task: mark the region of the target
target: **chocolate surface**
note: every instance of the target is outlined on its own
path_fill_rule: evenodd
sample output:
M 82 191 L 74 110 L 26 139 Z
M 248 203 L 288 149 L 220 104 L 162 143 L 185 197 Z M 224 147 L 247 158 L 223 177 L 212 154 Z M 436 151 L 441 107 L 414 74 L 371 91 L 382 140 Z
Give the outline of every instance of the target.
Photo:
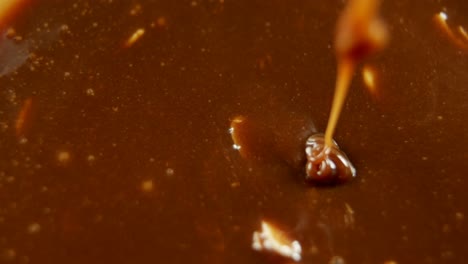
M 71 1 L 46 0 L 27 2 L 3 30 L 14 27 L 15 36 L 0 35 L 0 263 L 267 263 L 268 258 L 251 248 L 252 235 L 264 220 L 271 221 L 290 237 L 302 243 L 302 263 L 328 263 L 332 258 L 347 263 L 463 263 L 467 260 L 468 168 L 468 93 L 467 54 L 445 38 L 432 22 L 433 15 L 445 9 L 450 27 L 468 26 L 468 1 L 384 1 L 381 11 L 389 27 L 391 39 L 386 50 L 370 61 L 377 73 L 378 98 L 369 93 L 356 74 L 334 138 L 355 166 L 359 176 L 349 184 L 330 188 L 314 188 L 304 182 L 304 170 L 297 170 L 286 160 L 301 128 L 323 132 L 328 118 L 336 73 L 336 62 L 332 45 L 336 21 L 343 1 L 274 0 L 174 1 Z M 229 129 L 235 116 L 251 117 L 255 127 L 264 127 L 284 144 L 262 146 L 258 153 L 272 153 L 273 158 L 263 162 L 249 162 L 235 149 Z

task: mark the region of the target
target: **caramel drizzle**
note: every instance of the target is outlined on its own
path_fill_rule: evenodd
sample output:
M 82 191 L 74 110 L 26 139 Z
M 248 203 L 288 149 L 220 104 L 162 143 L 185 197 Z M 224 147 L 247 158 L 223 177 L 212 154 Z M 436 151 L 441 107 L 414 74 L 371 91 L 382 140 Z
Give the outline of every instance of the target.
M 337 57 L 338 65 L 335 89 L 332 105 L 325 135 L 325 144 L 324 153 L 334 145 L 333 137 L 350 85 L 356 64 L 385 46 L 388 38 L 386 27 L 377 15 L 380 0 L 350 0 L 345 10 L 338 21 L 335 43 L 335 50 Z
M 335 91 L 331 109 L 327 127 L 325 134 L 325 145 L 330 148 L 333 144 L 333 136 L 336 129 L 337 124 L 347 95 L 354 70 L 354 63 L 347 59 L 345 59 L 338 62 L 338 68 L 336 82 Z

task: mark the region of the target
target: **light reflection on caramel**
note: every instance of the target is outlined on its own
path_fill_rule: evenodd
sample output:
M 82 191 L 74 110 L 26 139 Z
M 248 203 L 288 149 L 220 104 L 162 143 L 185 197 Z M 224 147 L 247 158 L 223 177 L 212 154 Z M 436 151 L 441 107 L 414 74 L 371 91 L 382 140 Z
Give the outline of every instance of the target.
M 240 139 L 238 137 L 236 132 L 235 134 L 236 126 L 237 126 L 244 122 L 244 119 L 246 119 L 242 116 L 236 116 L 231 122 L 231 127 L 230 125 L 229 133 L 231 134 L 233 141 L 233 143 L 232 148 L 241 152 L 241 156 L 242 154 L 244 157 L 243 150 L 241 151 Z
M 58 151 L 56 157 L 57 161 L 62 165 L 64 165 L 68 164 L 71 159 L 71 153 L 65 150 L 60 150 L 62 151 Z
M 468 34 L 465 29 L 461 26 L 458 26 L 458 30 L 460 34 L 464 37 L 467 42 L 468 40 Z
M 141 182 L 141 188 L 142 192 L 147 193 L 152 192 L 154 189 L 154 183 L 152 179 L 148 179 Z
M 448 15 L 444 12 L 439 12 L 438 14 L 434 15 L 434 20 L 436 24 L 439 28 L 452 43 L 459 48 L 465 51 L 468 51 L 468 39 L 467 34 L 463 27 L 459 26 L 458 29 L 459 35 L 462 37 L 457 36 L 447 23 L 448 17 Z
M 362 69 L 362 76 L 364 84 L 368 91 L 374 98 L 378 98 L 377 78 L 377 73 L 375 68 L 369 65 L 364 65 Z
M 30 119 L 31 115 L 33 101 L 32 98 L 27 98 L 24 102 L 21 108 L 15 121 L 15 129 L 16 135 L 18 138 L 23 137 L 26 131 L 27 123 Z
M 132 46 L 144 35 L 145 31 L 143 28 L 139 28 L 129 37 L 124 46 L 126 47 L 124 48 L 128 48 Z
M 302 248 L 300 244 L 297 240 L 293 240 L 286 236 L 281 230 L 265 221 L 261 221 L 261 231 L 254 231 L 252 238 L 252 249 L 256 251 L 263 252 L 269 252 L 289 259 L 295 262 L 299 262 L 301 260 Z

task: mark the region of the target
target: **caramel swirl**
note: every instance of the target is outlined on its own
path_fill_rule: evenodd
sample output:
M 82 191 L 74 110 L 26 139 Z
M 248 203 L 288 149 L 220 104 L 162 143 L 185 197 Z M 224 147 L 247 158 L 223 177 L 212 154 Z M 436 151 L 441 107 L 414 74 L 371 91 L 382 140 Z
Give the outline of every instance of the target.
M 307 157 L 306 172 L 306 180 L 319 184 L 336 184 L 348 181 L 356 176 L 356 170 L 344 152 L 342 152 L 334 140 L 332 146 L 326 146 L 323 134 L 314 134 L 307 139 L 305 152 Z

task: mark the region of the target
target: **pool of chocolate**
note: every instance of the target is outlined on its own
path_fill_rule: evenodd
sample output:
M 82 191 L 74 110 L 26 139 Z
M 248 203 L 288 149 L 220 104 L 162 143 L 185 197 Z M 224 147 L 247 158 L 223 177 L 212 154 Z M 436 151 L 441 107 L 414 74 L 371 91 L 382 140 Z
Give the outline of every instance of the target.
M 336 71 L 333 43 L 335 22 L 344 5 L 342 1 L 183 0 L 179 1 L 45 0 L 26 2 L 3 29 L 0 41 L 0 262 L 13 263 L 275 263 L 287 261 L 269 259 L 269 253 L 252 251 L 252 233 L 260 228 L 261 220 L 273 223 L 291 238 L 302 243 L 302 263 L 328 263 L 335 255 L 347 263 L 464 263 L 468 257 L 468 191 L 468 94 L 467 53 L 452 42 L 434 23 L 433 16 L 443 10 L 447 14 L 449 27 L 468 26 L 468 1 L 384 1 L 381 13 L 388 23 L 391 41 L 386 50 L 368 62 L 375 71 L 376 92 L 369 92 L 359 72 L 355 76 L 336 134 L 335 139 L 356 167 L 357 177 L 352 182 L 332 187 L 306 184 L 304 167 L 298 164 L 308 135 L 325 130 L 333 93 Z M 232 121 L 241 116 L 252 124 L 243 131 L 250 145 L 236 146 L 230 133 Z M 242 148 L 251 148 L 253 155 L 241 155 Z

